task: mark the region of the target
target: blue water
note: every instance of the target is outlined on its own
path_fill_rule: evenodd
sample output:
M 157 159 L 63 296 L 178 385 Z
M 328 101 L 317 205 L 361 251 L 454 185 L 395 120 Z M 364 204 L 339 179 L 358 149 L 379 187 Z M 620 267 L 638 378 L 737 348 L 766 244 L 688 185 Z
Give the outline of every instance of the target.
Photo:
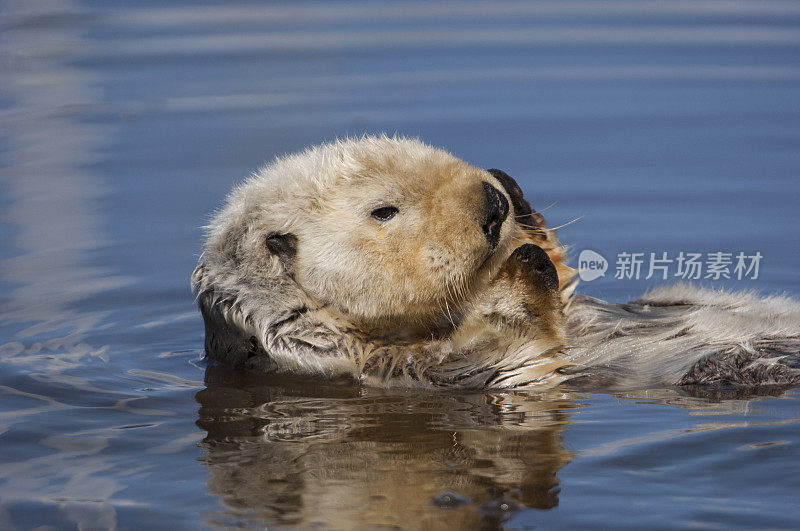
M 482 167 L 500 167 L 515 178 L 553 227 L 580 218 L 559 231 L 574 256 L 588 248 L 609 259 L 607 276 L 581 285 L 581 292 L 621 302 L 665 281 L 613 278 L 618 253 L 762 253 L 758 278 L 703 280 L 704 285 L 800 296 L 796 271 L 800 258 L 800 4 L 788 1 L 742 2 L 327 2 L 257 3 L 243 2 L 12 0 L 0 5 L 0 528 L 184 528 L 212 527 L 441 528 L 712 527 L 799 528 L 800 395 L 794 390 L 759 396 L 680 389 L 652 389 L 626 395 L 557 393 L 445 393 L 394 392 L 230 372 L 203 362 L 203 328 L 187 283 L 200 249 L 202 226 L 232 185 L 275 156 L 335 137 L 385 131 L 420 137 Z

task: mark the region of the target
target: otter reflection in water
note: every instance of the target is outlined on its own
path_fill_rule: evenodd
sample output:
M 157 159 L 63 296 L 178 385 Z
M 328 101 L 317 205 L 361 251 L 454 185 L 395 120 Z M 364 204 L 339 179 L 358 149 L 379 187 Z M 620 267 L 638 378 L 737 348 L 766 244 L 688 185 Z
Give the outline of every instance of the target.
M 558 505 L 558 472 L 572 457 L 562 444 L 562 432 L 576 403 L 555 392 L 551 394 L 399 392 L 360 388 L 344 384 L 233 372 L 213 366 L 206 370 L 206 388 L 197 394 L 200 408 L 198 425 L 209 433 L 202 443 L 209 471 L 208 491 L 218 496 L 227 511 L 220 512 L 217 523 L 224 523 L 226 512 L 265 525 L 310 525 L 318 522 L 325 528 L 384 525 L 470 528 L 502 519 L 519 507 L 548 509 Z
M 590 401 L 574 391 L 527 394 L 519 392 L 430 392 L 361 388 L 344 383 L 240 372 L 209 366 L 206 373 L 206 388 L 196 395 L 200 405 L 198 425 L 208 433 L 202 443 L 209 472 L 208 492 L 219 497 L 222 508 L 209 516 L 209 525 L 301 526 L 346 529 L 391 525 L 416 528 L 470 528 L 491 527 L 521 508 L 547 510 L 559 505 L 559 473 L 575 456 L 563 446 L 562 436 L 577 410 Z M 704 413 L 741 415 L 752 407 L 753 391 L 682 387 L 615 394 L 617 398 L 649 401 Z M 735 427 L 712 416 L 712 422 L 699 422 L 687 431 L 704 432 Z M 603 454 L 604 445 L 581 449 L 581 455 Z M 780 388 L 764 388 L 760 393 L 781 395 Z M 674 437 L 673 429 L 653 436 Z M 627 444 L 624 438 L 613 444 Z

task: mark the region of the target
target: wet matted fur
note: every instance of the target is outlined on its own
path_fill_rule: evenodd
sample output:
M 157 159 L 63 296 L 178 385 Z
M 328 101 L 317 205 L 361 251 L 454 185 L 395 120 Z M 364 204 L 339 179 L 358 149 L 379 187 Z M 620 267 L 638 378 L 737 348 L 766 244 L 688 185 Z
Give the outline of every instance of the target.
M 718 383 L 750 386 L 800 384 L 800 304 L 788 298 L 760 298 L 750 294 L 711 291 L 684 285 L 655 291 L 629 304 L 613 304 L 575 294 L 574 271 L 566 265 L 564 249 L 541 215 L 533 210 L 512 178 L 500 170 L 481 170 L 418 140 L 380 136 L 334 142 L 274 161 L 234 190 L 209 225 L 203 255 L 191 280 L 206 324 L 206 351 L 209 357 L 227 365 L 270 372 L 353 378 L 371 386 L 486 388 L 548 387 L 568 379 L 594 386 L 637 386 Z

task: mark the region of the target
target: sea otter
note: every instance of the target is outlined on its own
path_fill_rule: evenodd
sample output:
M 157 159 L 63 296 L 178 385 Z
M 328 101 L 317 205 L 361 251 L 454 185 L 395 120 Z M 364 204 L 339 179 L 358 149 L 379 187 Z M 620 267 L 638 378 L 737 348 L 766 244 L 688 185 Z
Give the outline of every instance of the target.
M 565 249 L 540 214 L 531 207 L 515 180 L 499 169 L 482 170 L 415 139 L 366 136 L 325 144 L 274 161 L 234 189 L 208 226 L 204 251 L 191 279 L 206 326 L 206 352 L 210 359 L 232 366 L 271 372 L 352 378 L 365 384 L 392 387 L 490 388 L 549 387 L 566 380 L 586 385 L 611 387 L 714 383 L 741 385 L 800 384 L 800 304 L 793 300 L 709 291 L 684 285 L 651 293 L 623 306 L 575 294 L 576 272 L 566 264 Z

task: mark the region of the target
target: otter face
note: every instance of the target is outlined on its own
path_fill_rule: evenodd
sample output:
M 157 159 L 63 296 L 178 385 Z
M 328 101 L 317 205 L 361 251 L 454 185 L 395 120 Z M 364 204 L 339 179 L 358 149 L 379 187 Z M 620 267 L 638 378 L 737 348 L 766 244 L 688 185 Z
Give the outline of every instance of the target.
M 284 319 L 303 309 L 328 309 L 337 311 L 358 328 L 412 334 L 445 332 L 470 310 L 475 295 L 493 281 L 513 249 L 527 242 L 541 246 L 554 261 L 559 275 L 568 278 L 571 270 L 562 263 L 562 251 L 556 239 L 542 230 L 544 220 L 533 212 L 516 183 L 502 171 L 477 169 L 443 151 L 416 140 L 367 137 L 317 146 L 305 152 L 285 157 L 260 170 L 230 194 L 224 207 L 212 221 L 195 282 L 251 314 L 258 313 L 260 322 Z
M 490 173 L 470 166 L 441 151 L 430 149 L 421 160 L 404 154 L 358 160 L 358 170 L 333 183 L 304 214 L 305 219 L 295 227 L 293 234 L 297 239 L 293 268 L 294 278 L 303 289 L 321 303 L 335 307 L 357 320 L 368 323 L 390 321 L 402 325 L 429 321 L 458 310 L 460 303 L 495 273 L 510 253 L 515 226 L 513 207 L 501 183 Z

